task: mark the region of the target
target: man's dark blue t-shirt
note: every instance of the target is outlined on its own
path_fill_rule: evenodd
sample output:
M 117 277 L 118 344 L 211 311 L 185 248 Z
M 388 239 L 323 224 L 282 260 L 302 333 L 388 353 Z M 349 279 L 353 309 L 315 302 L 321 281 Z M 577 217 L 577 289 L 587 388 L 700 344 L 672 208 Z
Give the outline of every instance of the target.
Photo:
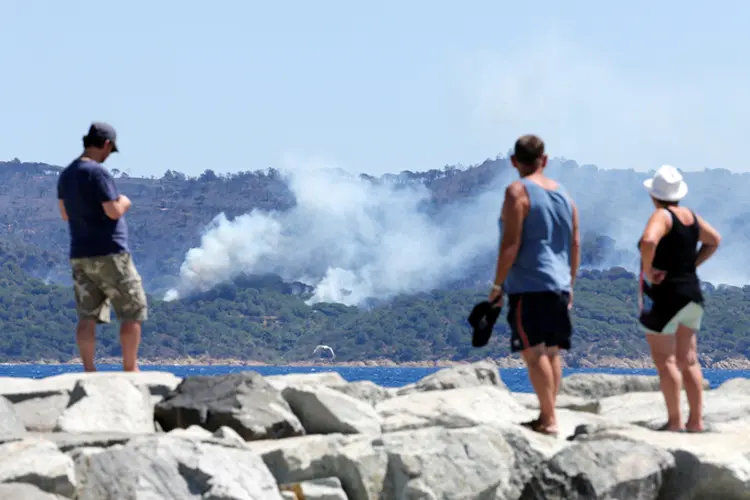
M 58 181 L 58 199 L 62 199 L 68 216 L 71 240 L 70 251 L 70 258 L 94 257 L 129 251 L 127 244 L 127 227 L 124 216 L 116 220 L 109 219 L 104 210 L 102 203 L 116 200 L 119 195 L 112 176 L 101 164 L 92 160 L 77 159 L 61 172 Z

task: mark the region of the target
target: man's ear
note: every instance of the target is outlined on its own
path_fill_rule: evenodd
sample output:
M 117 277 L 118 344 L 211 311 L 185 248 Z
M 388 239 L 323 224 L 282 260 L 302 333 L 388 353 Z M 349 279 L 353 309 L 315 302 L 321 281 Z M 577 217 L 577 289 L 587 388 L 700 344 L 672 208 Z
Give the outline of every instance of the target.
M 546 167 L 547 165 L 548 160 L 548 156 L 546 154 L 542 156 L 541 163 L 542 168 Z

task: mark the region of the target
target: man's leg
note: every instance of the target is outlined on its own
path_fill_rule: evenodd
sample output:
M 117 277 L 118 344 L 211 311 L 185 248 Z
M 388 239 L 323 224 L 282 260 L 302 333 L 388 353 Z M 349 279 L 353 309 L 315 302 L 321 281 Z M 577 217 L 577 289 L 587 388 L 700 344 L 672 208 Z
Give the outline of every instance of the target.
M 87 272 L 90 263 L 85 259 L 78 259 L 72 262 L 72 276 L 76 308 L 79 320 L 76 330 L 76 339 L 83 366 L 86 372 L 96 371 L 95 363 L 96 331 L 97 322 L 108 322 L 109 308 L 105 294 Z
M 92 372 L 96 371 L 95 363 L 96 331 L 96 321 L 91 319 L 80 319 L 77 325 L 76 332 L 76 339 L 84 370 L 87 372 Z
M 123 371 L 139 371 L 137 363 L 137 357 L 141 336 L 141 324 L 137 321 L 123 321 L 120 330 L 120 338 L 123 361 Z
M 120 335 L 124 371 L 139 371 L 137 361 L 141 335 L 141 323 L 147 319 L 148 308 L 146 295 L 142 284 L 142 280 L 129 253 L 111 255 L 103 269 L 108 286 L 106 292 L 111 299 L 118 318 L 121 322 Z
M 545 325 L 539 321 L 541 312 L 540 307 L 544 307 L 542 294 L 528 293 L 508 296 L 508 320 L 511 330 L 511 352 L 520 352 L 526 365 L 529 378 L 533 388 L 539 400 L 540 414 L 537 419 L 524 425 L 529 425 L 533 429 L 543 432 L 556 432 L 555 397 L 555 383 L 554 372 L 550 356 L 547 354 L 541 327 Z
M 544 340 L 546 347 L 546 354 L 549 359 L 553 375 L 553 390 L 555 406 L 562 382 L 562 362 L 560 349 L 568 350 L 571 348 L 572 326 L 569 307 L 570 295 L 566 293 L 547 293 L 539 295 L 536 306 L 539 310 L 544 312 L 537 322 L 536 328 L 545 333 Z
M 558 346 L 552 346 L 554 347 L 547 346 L 546 353 L 549 358 L 553 374 L 553 391 L 555 404 L 560 390 L 562 379 L 562 372 L 561 359 Z
M 557 432 L 557 425 L 555 407 L 555 377 L 550 357 L 546 352 L 546 348 L 542 343 L 522 351 L 522 356 L 527 366 L 528 374 L 530 380 L 539 401 L 540 409 L 540 414 L 538 420 L 538 427 L 545 432 Z

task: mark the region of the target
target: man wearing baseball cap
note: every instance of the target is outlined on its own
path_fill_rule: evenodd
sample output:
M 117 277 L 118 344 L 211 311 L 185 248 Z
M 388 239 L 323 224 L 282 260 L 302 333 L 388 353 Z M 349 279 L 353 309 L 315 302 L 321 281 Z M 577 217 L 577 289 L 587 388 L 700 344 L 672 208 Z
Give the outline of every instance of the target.
M 133 262 L 128 245 L 128 231 L 124 216 L 131 206 L 131 201 L 117 190 L 113 177 L 103 164 L 112 152 L 118 152 L 116 132 L 110 124 L 93 122 L 83 140 L 84 152 L 60 173 L 57 186 L 59 206 L 62 219 L 68 222 L 71 239 L 69 255 L 72 269 L 76 307 L 79 319 L 76 331 L 76 338 L 85 371 L 94 371 L 96 324 L 109 323 L 111 306 L 121 323 L 120 334 L 124 371 L 138 371 L 137 356 L 141 334 L 141 323 L 147 319 L 147 301 L 141 278 Z

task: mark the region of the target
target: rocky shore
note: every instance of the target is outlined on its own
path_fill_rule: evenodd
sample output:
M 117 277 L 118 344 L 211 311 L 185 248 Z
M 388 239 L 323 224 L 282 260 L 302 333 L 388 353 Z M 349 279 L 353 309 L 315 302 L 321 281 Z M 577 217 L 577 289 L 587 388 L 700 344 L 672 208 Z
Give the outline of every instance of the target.
M 287 366 L 306 367 L 310 366 L 373 367 L 448 367 L 472 364 L 468 361 L 458 361 L 443 359 L 418 361 L 399 363 L 386 358 L 370 359 L 355 361 L 333 362 L 322 359 L 301 360 L 282 363 L 270 363 L 258 360 L 250 360 L 234 358 L 214 358 L 203 356 L 199 357 L 143 359 L 138 362 L 144 366 Z M 639 358 L 620 358 L 612 356 L 590 356 L 573 361 L 563 356 L 563 367 L 600 368 L 652 369 L 654 365 L 650 357 L 646 356 Z M 703 368 L 730 370 L 750 370 L 750 359 L 744 356 L 715 360 L 709 356 L 701 355 L 700 361 Z M 524 364 L 519 356 L 510 356 L 501 358 L 487 359 L 501 368 L 523 368 Z M 54 365 L 81 365 L 81 358 L 73 358 L 66 362 L 42 359 L 32 363 L 0 363 L 10 365 L 29 365 L 33 364 Z M 121 362 L 121 358 L 98 358 L 98 363 L 104 365 L 113 364 L 118 366 Z
M 647 500 L 750 499 L 750 379 L 734 379 L 705 394 L 707 433 L 693 434 L 656 431 L 666 416 L 656 377 L 589 374 L 566 377 L 559 401 L 560 436 L 539 435 L 518 424 L 536 417 L 537 402 L 533 394 L 511 393 L 500 380 L 497 364 L 485 361 L 441 370 L 402 388 L 384 388 L 367 381 L 347 383 L 336 371 L 264 377 L 251 370 L 224 376 L 199 376 L 180 379 L 169 373 L 150 371 L 126 374 L 121 372 L 72 373 L 41 379 L 1 378 L 0 401 L 0 499 L 161 500 L 383 500 L 620 499 Z

